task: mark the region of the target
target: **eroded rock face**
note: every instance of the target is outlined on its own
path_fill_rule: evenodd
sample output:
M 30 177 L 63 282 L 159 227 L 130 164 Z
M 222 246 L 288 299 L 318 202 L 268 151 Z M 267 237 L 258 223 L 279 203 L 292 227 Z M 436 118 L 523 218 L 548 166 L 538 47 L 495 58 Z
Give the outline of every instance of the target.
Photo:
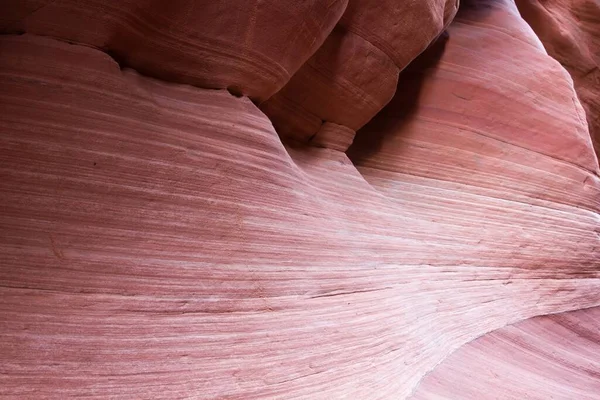
M 569 72 L 573 78 L 578 95 L 585 109 L 592 138 L 595 144 L 596 153 L 600 155 L 600 2 L 593 0 L 517 0 L 516 2 L 523 17 L 532 27 L 543 43 L 549 54 L 560 62 Z
M 431 0 L 415 2 L 400 2 L 393 0 L 351 0 L 341 20 L 321 48 L 317 51 L 280 92 L 261 105 L 262 109 L 273 122 L 279 134 L 287 139 L 319 146 L 328 147 L 328 141 L 321 138 L 333 136 L 328 122 L 347 128 L 338 134 L 335 149 L 345 151 L 351 143 L 355 131 L 363 126 L 390 101 L 395 92 L 399 71 L 426 48 L 447 26 L 457 11 L 458 0 Z
M 564 203 L 565 197 L 590 211 L 598 207 L 598 162 L 593 152 L 584 113 L 566 71 L 554 60 L 547 56 L 511 2 L 492 1 L 464 7 L 449 30 L 449 38 L 436 44 L 402 75 L 395 99 L 360 132 L 348 154 L 368 181 L 371 173 L 377 180 L 381 170 L 394 174 L 392 181 L 396 183 L 409 178 L 437 188 L 446 187 L 464 193 L 484 194 L 508 200 L 540 205 L 545 201 Z M 578 191 L 584 195 L 576 201 Z M 422 160 L 431 160 L 425 167 Z
M 1 6 L 0 31 L 7 33 L 25 32 L 38 35 L 49 36 L 75 43 L 93 46 L 111 54 L 124 66 L 133 68 L 146 75 L 172 82 L 184 83 L 207 88 L 228 88 L 236 94 L 248 96 L 259 101 L 266 99 L 278 91 L 325 40 L 346 7 L 347 0 L 304 0 L 300 1 L 262 0 L 241 1 L 235 0 L 124 0 L 116 1 L 94 0 L 63 0 L 59 1 L 5 0 Z
M 534 318 L 487 334 L 462 347 L 426 376 L 411 399 L 486 399 L 490 398 L 543 400 L 548 399 L 574 399 L 591 400 L 600 398 L 600 358 L 600 307 Z
M 453 16 L 454 3 L 426 2 L 435 13 L 419 18 L 424 3 L 413 4 L 409 27 L 422 27 L 405 46 L 396 42 L 401 35 L 382 27 L 394 18 L 377 14 L 368 2 L 351 2 L 342 18 L 342 2 L 302 2 L 326 9 L 318 33 L 307 27 L 315 53 L 301 68 L 301 57 L 310 58 L 308 47 L 291 60 L 298 71 L 281 93 L 316 59 L 325 68 L 333 58 L 319 49 L 349 49 L 353 63 L 330 70 L 335 82 L 357 76 L 359 90 L 372 91 L 371 80 L 355 66 L 370 57 L 361 45 L 376 44 L 398 71 L 426 47 L 430 48 L 401 73 L 394 98 L 381 112 L 369 108 L 371 121 L 360 130 L 347 156 L 344 152 L 359 125 L 328 118 L 307 144 L 276 130 L 257 104 L 278 86 L 244 79 L 258 89 L 252 99 L 230 95 L 224 88 L 239 84 L 235 74 L 215 74 L 216 90 L 181 84 L 185 74 L 170 82 L 141 75 L 136 69 L 179 71 L 173 64 L 117 63 L 98 44 L 73 39 L 72 35 L 95 36 L 83 26 L 64 36 L 33 31 L 25 22 L 36 19 L 37 2 L 7 2 L 6 26 L 31 33 L 0 36 L 0 146 L 1 168 L 0 251 L 5 261 L 0 268 L 0 302 L 3 339 L 0 343 L 0 395 L 9 398 L 111 397 L 116 398 L 408 398 L 425 375 L 463 345 L 487 333 L 531 317 L 600 305 L 600 180 L 585 118 L 568 74 L 545 50 L 510 0 L 465 2 L 445 36 L 429 45 Z M 76 2 L 54 2 L 39 9 L 39 16 L 56 9 L 48 25 Z M 334 83 L 322 83 L 332 102 L 343 97 Z M 177 60 L 196 75 L 193 63 L 206 62 L 197 54 L 185 51 L 194 61 Z M 159 57 L 150 46 L 139 44 L 144 57 Z M 165 20 L 164 33 L 184 29 Z M 124 46 L 123 53 L 132 60 L 143 56 Z M 243 28 L 253 13 L 239 13 Z M 249 67 L 233 62 L 246 78 Z M 323 113 L 337 109 L 323 100 Z M 193 45 L 195 33 L 181 36 Z M 188 15 L 173 5 L 173 15 Z M 164 14 L 145 6 L 143 13 Z M 289 10 L 291 19 L 306 20 Z

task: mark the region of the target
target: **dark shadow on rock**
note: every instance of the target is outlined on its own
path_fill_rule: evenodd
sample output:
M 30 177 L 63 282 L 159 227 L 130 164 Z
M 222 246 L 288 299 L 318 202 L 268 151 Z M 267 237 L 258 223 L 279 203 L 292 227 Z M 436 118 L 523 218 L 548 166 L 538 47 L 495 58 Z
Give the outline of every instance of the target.
M 481 15 L 482 14 L 484 15 L 490 12 L 497 5 L 501 5 L 511 0 L 461 0 L 457 14 L 455 18 L 463 17 L 469 14 L 473 14 L 473 13 Z
M 373 119 L 357 132 L 353 143 L 348 150 L 347 154 L 354 164 L 358 166 L 380 151 L 385 140 L 396 135 L 402 135 L 404 126 L 414 118 L 419 105 L 420 92 L 425 81 L 431 70 L 436 68 L 444 52 L 449 36 L 448 32 L 443 32 L 438 39 L 434 42 L 406 68 L 400 73 L 396 93 L 393 98 Z

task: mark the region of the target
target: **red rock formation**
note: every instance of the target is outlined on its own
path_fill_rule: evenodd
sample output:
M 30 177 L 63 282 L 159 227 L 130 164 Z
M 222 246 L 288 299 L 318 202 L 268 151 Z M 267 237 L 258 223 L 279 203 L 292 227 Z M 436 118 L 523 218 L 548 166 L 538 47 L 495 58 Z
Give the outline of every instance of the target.
M 392 103 L 361 131 L 349 154 L 368 181 L 371 170 L 378 179 L 381 170 L 398 174 L 395 181 L 408 175 L 421 178 L 437 187 L 460 188 L 460 192 L 470 192 L 534 204 L 540 201 L 563 202 L 566 194 L 583 208 L 595 211 L 599 199 L 596 184 L 588 185 L 597 181 L 598 162 L 593 152 L 585 118 L 567 73 L 557 62 L 547 56 L 510 1 L 489 1 L 486 7 L 465 7 L 449 30 L 450 38 L 442 51 L 434 48 L 405 73 L 398 86 L 398 94 Z M 528 175 L 529 182 L 524 182 L 523 173 L 527 167 L 536 169 Z M 420 161 L 425 159 L 438 161 L 425 167 Z M 587 200 L 574 200 L 579 190 Z M 442 53 L 440 61 L 433 58 Z
M 0 190 L 2 201 L 0 212 L 0 313 L 2 319 L 0 349 L 0 397 L 11 398 L 111 397 L 116 398 L 407 398 L 422 378 L 461 346 L 489 332 L 530 317 L 600 305 L 600 179 L 585 120 L 568 74 L 546 53 L 511 1 L 483 1 L 463 6 L 444 41 L 440 41 L 402 73 L 395 98 L 358 133 L 348 157 L 342 152 L 353 134 L 351 127 L 328 120 L 311 142 L 328 149 L 282 142 L 269 119 L 249 98 L 182 84 L 196 69 L 177 76 L 175 66 L 206 62 L 192 52 L 185 55 L 195 60 L 133 66 L 138 47 L 124 48 L 120 65 L 174 74 L 176 83 L 151 78 L 119 65 L 101 48 L 65 43 L 73 38 L 30 30 L 20 12 L 36 2 L 6 2 L 5 25 L 31 33 L 0 36 Z M 258 100 L 279 84 L 254 82 L 243 63 L 234 62 Z M 47 24 L 69 14 L 73 1 L 48 3 L 46 11 L 59 7 Z M 237 78 L 216 74 L 214 88 L 240 84 Z M 80 37 L 94 36 L 95 24 L 72 30 Z M 310 2 L 340 15 L 338 2 Z M 150 59 L 159 55 L 140 44 L 139 51 Z M 314 48 L 327 28 L 311 35 Z M 372 10 L 354 11 L 368 22 Z M 403 56 L 408 61 L 417 55 L 411 46 Z M 348 10 L 338 27 L 349 23 Z M 163 33 L 180 27 L 163 26 Z
M 346 7 L 347 0 L 304 0 L 300 1 L 262 0 L 245 1 L 231 0 L 122 0 L 116 1 L 94 0 L 2 0 L 0 21 L 0 32 L 13 33 L 23 32 L 53 37 L 98 48 L 114 56 L 119 63 L 150 76 L 173 82 L 185 83 L 208 88 L 229 88 L 233 92 L 261 101 L 276 93 L 325 40 Z
M 452 19 L 457 9 L 457 0 L 431 0 L 415 2 L 400 2 L 393 0 L 352 0 L 338 25 L 322 46 L 279 93 L 261 105 L 261 109 L 271 118 L 279 134 L 287 139 L 324 147 L 330 146 L 328 140 L 321 138 L 338 136 L 334 149 L 345 151 L 351 143 L 355 132 L 365 124 L 390 101 L 395 91 L 399 72 L 431 43 L 445 28 Z M 332 123 L 340 129 L 339 134 L 334 134 L 331 128 Z
M 463 398 L 468 399 L 574 399 L 587 400 L 600 399 L 600 307 L 535 318 L 487 334 L 460 349 L 424 378 L 412 399 L 416 400 L 449 399 Z
M 595 144 L 596 153 L 600 156 L 600 3 L 596 0 L 515 0 L 523 17 L 532 27 L 543 43 L 549 54 L 560 62 L 569 72 L 573 78 L 578 95 L 585 109 L 591 134 Z

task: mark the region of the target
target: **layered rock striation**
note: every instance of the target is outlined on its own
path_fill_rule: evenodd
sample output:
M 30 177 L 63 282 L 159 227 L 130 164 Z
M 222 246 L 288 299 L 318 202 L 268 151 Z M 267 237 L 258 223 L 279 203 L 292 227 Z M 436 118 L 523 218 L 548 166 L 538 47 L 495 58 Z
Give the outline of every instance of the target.
M 578 96 L 586 112 L 587 119 L 597 156 L 600 152 L 600 2 L 592 0 L 517 0 L 516 3 L 522 16 L 533 28 L 550 55 L 561 63 L 572 76 Z
M 600 363 L 598 357 L 600 350 L 600 308 L 594 308 L 534 318 L 489 333 L 462 347 L 423 379 L 412 399 L 454 399 L 458 398 L 475 399 L 496 398 L 519 399 L 582 399 L 591 400 L 600 398 L 599 391 Z
M 563 369 L 523 354 L 511 365 L 508 354 L 521 354 L 522 338 L 561 349 L 557 359 L 578 377 L 542 391 L 558 398 L 593 396 L 598 384 L 595 363 L 583 375 L 577 372 L 596 351 L 595 310 L 573 311 L 600 306 L 600 178 L 586 117 L 569 73 L 552 58 L 511 0 L 462 2 L 431 1 L 398 3 L 361 1 L 253 2 L 153 1 L 10 1 L 0 4 L 0 170 L 1 295 L 0 396 L 7 398 L 333 398 L 471 398 L 518 397 L 557 379 Z M 467 366 L 485 368 L 496 357 L 495 372 L 520 387 L 503 391 L 495 380 L 486 386 L 447 383 Z M 566 312 L 588 328 L 563 330 L 560 317 L 528 318 Z M 526 367 L 533 380 L 512 379 Z M 581 348 L 588 338 L 595 347 Z

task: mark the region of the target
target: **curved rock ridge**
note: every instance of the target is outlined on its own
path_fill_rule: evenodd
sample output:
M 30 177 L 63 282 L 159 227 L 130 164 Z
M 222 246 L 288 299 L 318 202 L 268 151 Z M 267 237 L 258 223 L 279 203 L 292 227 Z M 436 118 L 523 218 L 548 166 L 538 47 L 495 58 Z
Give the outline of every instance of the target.
M 390 140 L 360 166 L 361 175 L 341 151 L 311 147 L 284 147 L 267 117 L 247 98 L 235 98 L 228 93 L 160 82 L 120 68 L 108 55 L 94 49 L 30 35 L 0 37 L 0 165 L 1 171 L 0 248 L 4 261 L 0 271 L 0 309 L 4 319 L 0 349 L 0 395 L 4 398 L 60 398 L 85 396 L 95 398 L 407 398 L 424 375 L 462 345 L 490 331 L 532 316 L 600 305 L 598 181 L 588 170 L 587 157 L 565 153 L 553 157 L 493 138 L 507 133 L 482 117 L 483 136 L 455 127 L 442 133 L 430 127 L 413 132 L 384 129 Z M 476 83 L 487 88 L 500 71 L 502 46 L 490 54 L 462 53 L 465 43 L 504 46 L 496 28 L 476 23 L 478 14 L 466 13 L 452 30 L 437 73 L 466 57 L 489 73 L 476 76 L 461 74 L 464 86 L 482 109 L 506 106 L 501 93 L 478 99 Z M 563 106 L 573 91 L 564 72 L 546 54 L 529 51 L 536 62 L 505 79 L 532 88 L 532 114 Z M 572 144 L 578 136 L 557 128 L 584 129 L 574 112 L 540 118 L 539 134 L 553 132 L 552 141 Z M 435 111 L 441 128 L 452 124 L 441 117 L 453 114 L 436 108 L 425 87 L 419 109 Z M 531 69 L 548 74 L 556 84 L 542 92 Z M 438 87 L 442 101 L 448 82 L 429 71 L 425 80 Z M 409 166 L 421 165 L 421 174 L 399 172 L 398 156 Z M 381 116 L 387 118 L 403 106 L 399 94 Z M 463 153 L 465 165 L 449 166 L 446 157 Z M 432 135 L 420 137 L 418 146 L 398 140 L 397 136 Z M 498 8 L 499 25 L 509 14 Z M 415 147 L 430 153 L 411 153 Z M 432 150 L 447 147 L 439 156 Z M 460 142 L 465 149 L 449 147 Z
M 347 0 L 250 0 L 122 0 L 116 1 L 94 0 L 3 0 L 0 5 L 0 32 L 9 33 L 24 32 L 48 36 L 95 47 L 109 53 L 121 63 L 144 74 L 167 81 L 190 84 L 205 88 L 227 88 L 237 95 L 246 95 L 257 101 L 265 100 L 279 90 L 308 58 L 319 48 L 341 16 L 347 4 Z
M 347 9 L 339 23 L 323 45 L 291 79 L 283 89 L 267 101 L 261 104 L 261 108 L 273 122 L 279 134 L 290 140 L 326 147 L 327 143 L 318 138 L 322 136 L 332 137 L 331 124 L 344 127 L 335 148 L 344 151 L 348 148 L 355 131 L 363 126 L 391 100 L 395 92 L 399 71 L 403 69 L 439 35 L 451 21 L 458 8 L 458 0 L 432 0 L 413 2 L 399 2 L 395 0 L 350 0 Z
M 464 7 L 448 30 L 450 39 L 441 40 L 403 73 L 398 85 L 398 94 L 387 107 L 360 131 L 348 154 L 368 181 L 384 190 L 399 191 L 401 196 L 407 195 L 397 183 L 409 180 L 414 184 L 457 190 L 461 194 L 491 195 L 506 200 L 555 207 L 566 199 L 579 207 L 593 211 L 598 210 L 600 195 L 598 191 L 598 161 L 593 151 L 584 115 L 567 72 L 532 39 L 533 33 L 521 19 L 512 1 L 477 2 L 479 7 Z M 390 188 L 379 181 L 383 177 L 382 171 L 390 182 Z M 426 165 L 422 160 L 436 160 Z
M 411 399 L 415 400 L 496 399 L 569 400 L 573 399 L 588 400 L 600 400 L 600 307 L 534 318 L 489 333 L 462 347 L 426 376 Z
M 597 155 L 600 155 L 600 3 L 595 0 L 517 0 L 516 3 L 522 16 L 532 27 L 543 43 L 549 54 L 560 62 L 569 72 L 573 78 L 578 95 L 585 109 L 590 131 Z
M 273 1 L 8 1 L 0 6 L 0 31 L 26 33 L 0 36 L 0 288 L 0 398 L 37 398 L 384 399 L 448 395 L 444 380 L 461 373 L 462 363 L 486 366 L 477 354 L 498 359 L 497 374 L 516 384 L 500 393 L 516 396 L 540 386 L 567 364 L 570 376 L 539 392 L 558 396 L 594 394 L 593 383 L 577 372 L 597 350 L 580 344 L 596 323 L 600 296 L 600 177 L 585 117 L 568 73 L 551 57 L 511 0 L 464 0 L 457 15 L 455 1 L 381 2 L 358 0 L 342 1 L 277 2 Z M 520 349 L 553 343 L 558 354 L 547 355 L 547 365 L 535 364 Z M 526 386 L 508 370 L 501 349 L 517 356 L 518 366 L 530 368 Z M 587 308 L 564 317 L 529 318 Z M 481 385 L 472 385 L 468 395 L 484 392 Z M 585 374 L 596 376 L 595 362 Z M 569 349 L 557 334 L 574 343 Z

